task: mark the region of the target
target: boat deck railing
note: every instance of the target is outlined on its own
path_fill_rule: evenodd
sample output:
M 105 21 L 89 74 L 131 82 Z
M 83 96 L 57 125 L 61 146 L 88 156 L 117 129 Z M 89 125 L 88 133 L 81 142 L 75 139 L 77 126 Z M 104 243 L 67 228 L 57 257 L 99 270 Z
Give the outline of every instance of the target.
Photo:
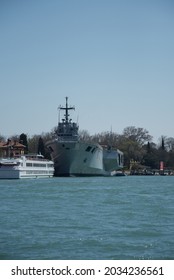
M 66 138 L 66 136 L 60 137 L 62 136 L 58 136 L 58 141 L 61 142 L 77 142 L 79 138 L 78 136 L 70 136 L 72 137 L 67 136 Z

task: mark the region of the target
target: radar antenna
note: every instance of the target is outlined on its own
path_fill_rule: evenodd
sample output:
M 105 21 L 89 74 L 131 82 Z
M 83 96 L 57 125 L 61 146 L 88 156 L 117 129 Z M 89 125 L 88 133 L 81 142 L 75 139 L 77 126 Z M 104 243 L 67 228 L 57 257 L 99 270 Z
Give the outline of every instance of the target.
M 65 110 L 65 115 L 64 113 L 65 118 L 65 122 L 68 123 L 69 121 L 69 115 L 68 111 L 71 110 L 75 110 L 75 107 L 74 106 L 68 107 L 68 97 L 64 97 L 66 98 L 66 107 L 59 106 L 60 111 L 61 110 Z

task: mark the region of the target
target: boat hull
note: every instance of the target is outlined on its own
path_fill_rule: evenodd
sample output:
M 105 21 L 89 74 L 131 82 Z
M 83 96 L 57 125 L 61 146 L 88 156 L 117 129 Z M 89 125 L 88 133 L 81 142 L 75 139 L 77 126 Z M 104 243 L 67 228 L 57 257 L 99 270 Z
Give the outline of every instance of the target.
M 103 151 L 103 159 L 104 169 L 109 172 L 112 172 L 123 168 L 123 154 L 122 152 L 118 150 L 107 149 Z
M 99 144 L 80 142 L 66 141 L 68 142 L 62 141 L 54 140 L 48 142 L 47 145 L 50 151 L 52 159 L 54 162 L 55 176 L 106 176 L 111 175 L 112 171 L 116 170 L 122 167 L 118 159 L 118 152 L 112 150 L 108 152 L 104 150 Z
M 32 173 L 28 173 L 28 171 L 24 170 L 13 170 L 9 169 L 11 170 L 0 170 L 0 179 L 23 179 L 27 178 L 25 179 L 34 178 L 49 178 L 53 177 L 53 174 L 48 173 L 43 174 L 39 174 L 39 172 L 33 171 L 33 175 Z
M 56 140 L 55 141 L 51 141 L 46 144 L 51 152 L 52 159 L 54 162 L 55 176 L 103 176 L 105 172 L 103 168 L 103 150 L 101 146 L 97 144 L 78 142 L 69 141 L 67 142 L 60 142 Z

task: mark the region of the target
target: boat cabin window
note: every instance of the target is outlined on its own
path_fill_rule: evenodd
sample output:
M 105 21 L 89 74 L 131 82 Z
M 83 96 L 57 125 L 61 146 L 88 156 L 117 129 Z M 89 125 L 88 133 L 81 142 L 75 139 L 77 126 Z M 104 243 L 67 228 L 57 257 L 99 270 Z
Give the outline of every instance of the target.
M 32 165 L 32 163 L 26 163 L 27 168 L 28 167 L 31 167 Z
M 54 166 L 54 164 L 47 164 L 48 169 L 49 168 L 53 168 Z
M 34 163 L 33 162 L 33 167 L 46 167 L 46 164 Z

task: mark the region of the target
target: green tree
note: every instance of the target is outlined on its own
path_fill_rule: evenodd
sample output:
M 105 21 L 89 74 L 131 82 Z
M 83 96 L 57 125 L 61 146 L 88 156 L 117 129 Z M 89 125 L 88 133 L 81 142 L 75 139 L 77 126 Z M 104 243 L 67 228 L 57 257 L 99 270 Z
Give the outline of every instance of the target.
M 53 137 L 54 133 L 52 132 L 49 133 L 43 133 L 40 135 L 35 135 L 31 136 L 28 140 L 28 143 L 29 153 L 38 153 L 38 147 L 39 143 L 41 140 L 38 140 L 41 138 L 42 140 L 44 145 L 45 153 L 44 152 L 42 149 L 41 152 L 45 157 L 46 158 L 51 159 L 50 154 L 48 150 L 45 145 L 46 142 L 52 139 L 53 139 Z M 40 148 L 39 149 L 40 151 Z
M 140 163 L 142 161 L 144 153 L 144 150 L 140 144 L 136 141 L 126 137 L 122 135 L 119 140 L 118 145 L 118 149 L 120 149 L 124 154 L 124 164 L 128 169 L 130 165 L 131 160 L 132 161 L 138 162 Z
M 36 154 L 38 150 L 38 145 L 39 137 L 41 136 L 37 135 L 35 135 L 31 136 L 28 140 L 28 145 L 29 153 L 33 153 Z
M 162 137 L 161 146 L 161 150 L 163 150 L 164 152 L 165 148 L 164 137 Z
M 165 136 L 161 136 L 161 144 L 158 150 L 159 162 L 162 161 L 164 162 L 165 166 L 166 166 L 168 159 L 168 153 L 165 146 L 165 142 L 166 138 Z
M 25 145 L 24 152 L 27 153 L 28 153 L 28 144 L 27 135 L 23 133 L 20 135 L 20 137 L 19 142 L 24 145 Z
M 143 157 L 142 164 L 153 169 L 158 169 L 159 167 L 159 162 L 158 151 L 155 144 L 153 143 L 148 142 L 144 147 L 145 153 Z
M 169 169 L 173 169 L 174 171 L 174 150 L 170 150 L 168 153 L 168 159 L 166 163 L 166 165 Z
M 42 137 L 39 137 L 38 144 L 38 154 L 40 154 L 44 156 L 45 158 L 45 147 Z
M 165 147 L 166 145 L 166 150 L 169 151 L 174 151 L 174 138 L 172 137 L 168 137 L 170 138 L 166 138 L 165 143 L 166 144 Z

